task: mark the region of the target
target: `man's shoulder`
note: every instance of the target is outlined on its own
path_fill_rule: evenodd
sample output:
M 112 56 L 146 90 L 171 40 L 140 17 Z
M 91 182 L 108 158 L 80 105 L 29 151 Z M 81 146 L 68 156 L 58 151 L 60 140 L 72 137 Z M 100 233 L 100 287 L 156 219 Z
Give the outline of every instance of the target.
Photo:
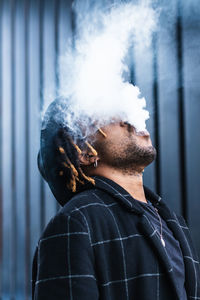
M 67 214 L 72 214 L 76 211 L 84 209 L 85 210 L 89 209 L 89 210 L 93 207 L 97 205 L 100 206 L 105 207 L 111 203 L 113 203 L 113 199 L 108 194 L 103 191 L 99 189 L 89 189 L 91 190 L 86 190 L 80 193 L 71 198 L 69 202 L 68 202 L 61 208 L 60 213 Z
M 113 199 L 108 194 L 103 191 L 99 189 L 93 188 L 94 189 L 89 189 L 79 193 L 75 195 L 65 204 L 51 220 L 50 223 L 53 222 L 55 223 L 57 221 L 58 223 L 63 222 L 69 218 L 74 219 L 78 222 L 83 222 L 84 216 L 85 215 L 101 214 L 102 209 L 105 209 L 114 203 Z
M 79 231 L 87 227 L 86 221 L 87 217 L 96 217 L 102 214 L 102 209 L 107 209 L 112 205 L 117 203 L 112 202 L 112 197 L 107 196 L 104 192 L 98 189 L 90 189 L 92 190 L 87 190 L 80 193 L 71 198 L 69 202 L 66 203 L 50 221 L 46 227 L 44 232 L 43 237 L 50 234 L 54 234 L 55 235 L 59 233 L 64 233 L 67 229 L 66 224 L 71 223 L 69 225 L 79 229 Z

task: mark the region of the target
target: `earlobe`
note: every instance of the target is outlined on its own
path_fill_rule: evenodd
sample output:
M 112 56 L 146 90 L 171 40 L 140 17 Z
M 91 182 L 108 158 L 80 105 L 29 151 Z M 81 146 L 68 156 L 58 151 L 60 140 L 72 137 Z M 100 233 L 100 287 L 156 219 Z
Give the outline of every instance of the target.
M 82 154 L 79 154 L 78 158 L 79 157 L 80 164 L 83 165 L 87 166 L 91 164 L 90 163 L 88 156 L 84 153 L 80 153 Z
M 93 165 L 97 166 L 98 156 L 90 155 L 86 153 L 81 152 L 83 153 L 78 155 L 79 159 L 81 165 L 88 166 Z

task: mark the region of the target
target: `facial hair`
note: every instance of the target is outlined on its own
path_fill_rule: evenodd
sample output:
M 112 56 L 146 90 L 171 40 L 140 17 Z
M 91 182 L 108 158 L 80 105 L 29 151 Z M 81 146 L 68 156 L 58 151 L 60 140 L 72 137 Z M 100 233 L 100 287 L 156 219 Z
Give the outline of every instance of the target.
M 108 141 L 103 144 L 97 145 L 98 152 L 100 156 L 100 161 L 105 164 L 113 168 L 113 169 L 120 170 L 124 173 L 133 174 L 137 172 L 141 172 L 144 168 L 154 161 L 156 157 L 156 149 L 152 146 L 143 146 L 137 145 L 135 139 L 120 141 L 118 145 L 114 145 Z

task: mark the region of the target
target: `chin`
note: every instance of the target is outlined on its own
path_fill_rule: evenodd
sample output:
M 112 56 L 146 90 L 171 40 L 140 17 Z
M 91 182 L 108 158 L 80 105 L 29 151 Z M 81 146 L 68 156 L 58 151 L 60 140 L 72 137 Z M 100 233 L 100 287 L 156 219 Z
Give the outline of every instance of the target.
M 146 161 L 146 166 L 150 164 L 156 159 L 157 153 L 156 149 L 155 149 L 152 145 L 148 147 L 148 152 L 147 152 L 145 157 Z

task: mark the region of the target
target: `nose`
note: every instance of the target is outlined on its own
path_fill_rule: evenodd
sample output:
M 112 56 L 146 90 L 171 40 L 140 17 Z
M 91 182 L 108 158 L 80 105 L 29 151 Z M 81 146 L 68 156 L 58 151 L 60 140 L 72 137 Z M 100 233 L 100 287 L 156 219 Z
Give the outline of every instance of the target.
M 150 132 L 149 134 L 148 130 L 146 130 L 142 131 L 136 132 L 136 135 L 140 136 L 149 137 L 150 136 Z

